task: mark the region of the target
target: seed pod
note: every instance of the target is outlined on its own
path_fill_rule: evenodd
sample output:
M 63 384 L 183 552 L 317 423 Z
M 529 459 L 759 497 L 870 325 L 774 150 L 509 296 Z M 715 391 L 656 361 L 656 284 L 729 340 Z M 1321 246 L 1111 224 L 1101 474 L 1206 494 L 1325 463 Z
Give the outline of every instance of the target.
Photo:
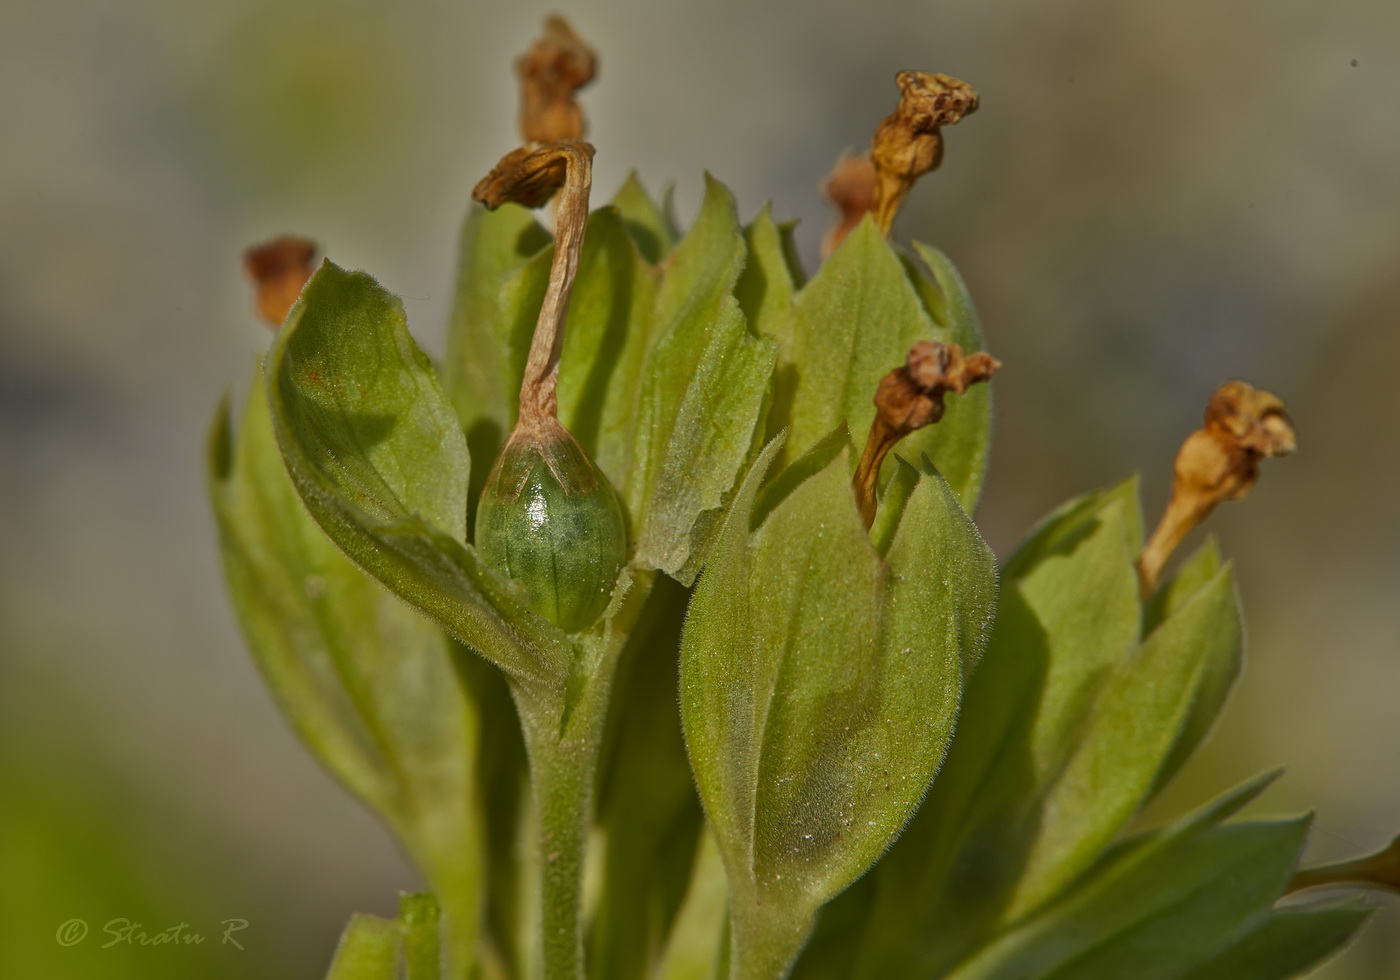
M 518 431 L 501 452 L 487 481 L 476 516 L 475 538 L 477 549 L 485 559 L 527 586 L 530 609 L 570 633 L 589 627 L 606 608 L 626 555 L 626 532 L 618 499 L 610 483 L 564 427 L 557 423 L 540 435 Z

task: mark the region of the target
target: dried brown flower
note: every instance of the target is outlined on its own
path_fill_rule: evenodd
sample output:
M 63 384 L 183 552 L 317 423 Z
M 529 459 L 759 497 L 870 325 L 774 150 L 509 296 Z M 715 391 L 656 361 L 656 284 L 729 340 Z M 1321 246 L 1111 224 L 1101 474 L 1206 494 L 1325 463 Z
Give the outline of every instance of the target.
M 582 139 L 586 134 L 586 122 L 581 108 L 575 98 L 575 92 L 595 78 L 597 63 L 595 53 L 580 39 L 566 20 L 558 15 L 551 15 L 545 19 L 543 36 L 516 62 L 522 94 L 520 121 L 522 140 L 527 143 L 550 142 L 567 139 Z
M 877 503 L 877 484 L 880 467 L 891 448 L 911 432 L 940 420 L 945 412 L 945 397 L 948 392 L 964 393 L 972 384 L 987 381 L 1001 365 L 994 357 L 983 352 L 965 355 L 960 345 L 924 340 L 910 348 L 905 365 L 886 374 L 879 383 L 874 400 L 877 411 L 853 480 L 859 510 L 867 528 L 873 524 Z
M 823 241 L 823 256 L 830 255 L 872 208 L 877 177 L 874 165 L 868 154 L 855 155 L 843 153 L 825 182 L 823 188 L 824 195 L 839 211 L 837 222 L 825 235 Z
M 581 140 L 571 139 L 522 147 L 508 154 L 473 189 L 473 198 L 493 209 L 509 201 L 532 207 L 542 206 L 560 189 L 556 218 L 556 245 L 546 292 L 528 355 L 521 390 L 517 430 L 555 429 L 557 416 L 556 386 L 564 323 L 581 253 L 588 213 L 594 146 Z
M 1280 398 L 1235 379 L 1222 385 L 1213 395 L 1206 410 L 1203 427 L 1186 438 L 1175 459 L 1172 497 L 1157 527 L 1143 549 L 1137 564 L 1143 599 L 1151 596 L 1157 587 L 1163 567 L 1185 535 L 1205 520 L 1220 502 L 1245 498 L 1259 479 L 1259 462 L 1266 457 L 1289 455 L 1296 447 L 1295 431 Z
M 955 123 L 978 108 L 978 95 L 970 85 L 946 75 L 902 70 L 895 78 L 903 96 L 896 109 L 880 123 L 874 134 L 871 156 L 878 175 L 872 209 L 879 227 L 887 235 L 904 198 L 920 176 L 938 167 L 941 162 L 944 148 L 940 127 Z
M 243 263 L 245 274 L 256 285 L 256 302 L 259 315 L 270 325 L 276 328 L 282 324 L 305 284 L 312 274 L 317 248 L 315 241 L 295 236 L 282 236 L 245 250 Z

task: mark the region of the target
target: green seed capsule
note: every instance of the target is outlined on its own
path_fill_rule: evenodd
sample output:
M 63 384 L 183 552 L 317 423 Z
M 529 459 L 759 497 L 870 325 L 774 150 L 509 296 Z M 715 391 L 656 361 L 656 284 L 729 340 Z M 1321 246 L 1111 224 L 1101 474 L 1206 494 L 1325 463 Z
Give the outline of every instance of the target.
M 556 422 L 541 436 L 513 434 L 495 463 L 479 504 L 475 527 L 476 548 L 485 559 L 527 586 L 530 609 L 570 633 L 589 627 L 606 608 L 626 556 L 626 532 L 618 499 L 611 485 L 563 426 Z

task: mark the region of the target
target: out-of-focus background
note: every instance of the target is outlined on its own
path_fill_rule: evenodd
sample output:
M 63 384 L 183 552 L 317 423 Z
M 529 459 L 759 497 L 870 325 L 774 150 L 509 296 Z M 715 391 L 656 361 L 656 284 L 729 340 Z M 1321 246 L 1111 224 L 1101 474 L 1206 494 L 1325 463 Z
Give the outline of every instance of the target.
M 340 264 L 368 269 L 404 298 L 422 343 L 441 351 L 458 226 L 472 185 L 516 139 L 513 58 L 537 33 L 545 4 L 365 0 L 8 0 L 0 5 L 0 790 L 0 976 L 56 978 L 319 977 L 350 911 L 388 912 L 414 877 L 384 831 L 310 760 L 271 706 L 225 601 L 201 472 L 202 435 L 221 392 L 244 385 L 265 339 L 238 267 L 242 247 L 284 230 L 314 235 Z M 860 147 L 896 99 L 893 72 L 908 66 L 956 74 L 980 89 L 982 110 L 949 132 L 945 166 L 916 190 L 896 232 L 940 245 L 964 269 L 998 357 L 996 454 L 979 520 L 999 555 L 1063 498 L 1141 472 L 1150 516 L 1165 502 L 1172 454 L 1219 381 L 1241 375 L 1282 395 L 1299 425 L 1300 453 L 1269 464 L 1251 500 L 1221 508 L 1210 524 L 1238 565 L 1249 630 L 1249 668 L 1214 739 L 1157 810 L 1182 809 L 1267 766 L 1289 768 L 1262 808 L 1317 811 L 1310 853 L 1327 860 L 1380 846 L 1400 825 L 1400 216 L 1400 7 L 1391 0 L 1179 0 L 1175 3 L 847 0 L 636 4 L 599 0 L 559 6 L 602 54 L 602 76 L 586 94 L 601 200 L 635 167 L 654 190 L 673 180 L 681 216 L 693 214 L 706 168 L 733 187 L 745 218 L 770 199 L 779 218 L 800 218 L 799 242 L 811 267 L 828 217 L 816 189 L 840 150 Z M 1382 911 L 1358 945 L 1323 972 L 1329 979 L 1400 977 L 1400 901 L 1378 898 Z M 123 916 L 154 932 L 184 922 L 209 940 L 199 947 L 101 947 L 101 925 Z M 56 932 L 70 918 L 88 921 L 94 935 L 63 948 Z M 241 951 L 220 942 L 226 919 L 246 919 Z

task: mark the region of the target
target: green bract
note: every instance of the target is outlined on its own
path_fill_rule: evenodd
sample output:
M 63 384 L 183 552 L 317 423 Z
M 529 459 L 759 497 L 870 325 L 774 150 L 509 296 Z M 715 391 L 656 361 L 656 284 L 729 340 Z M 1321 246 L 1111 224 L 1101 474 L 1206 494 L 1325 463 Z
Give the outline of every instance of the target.
M 511 442 L 522 372 L 554 255 L 551 235 L 515 204 L 468 214 L 442 377 L 410 337 L 401 304 L 368 276 L 325 263 L 310 279 L 256 376 L 237 432 L 222 409 L 211 442 L 211 483 L 230 589 L 247 638 L 282 709 L 313 753 L 400 836 L 432 893 L 406 897 L 398 920 L 352 919 L 330 972 L 336 980 L 777 978 L 1256 978 L 1294 977 L 1338 949 L 1368 914 L 1352 901 L 1277 905 L 1297 864 L 1306 819 L 1230 821 L 1268 782 L 1256 780 L 1165 829 L 1135 831 L 1134 820 L 1208 733 L 1241 667 L 1242 628 L 1232 568 L 1209 543 L 1144 604 L 1133 565 L 1144 535 L 1134 482 L 1068 502 L 1035 529 L 999 570 L 971 518 L 986 470 L 991 396 L 984 384 L 950 398 L 942 421 L 911 434 L 885 462 L 873 525 L 866 529 L 850 485 L 881 381 L 921 339 L 984 347 L 964 280 L 937 249 L 892 247 L 867 220 L 808 279 L 766 208 L 745 228 L 727 189 L 709 178 L 699 214 L 684 235 L 634 178 L 588 221 L 560 359 L 557 418 L 571 438 Z

